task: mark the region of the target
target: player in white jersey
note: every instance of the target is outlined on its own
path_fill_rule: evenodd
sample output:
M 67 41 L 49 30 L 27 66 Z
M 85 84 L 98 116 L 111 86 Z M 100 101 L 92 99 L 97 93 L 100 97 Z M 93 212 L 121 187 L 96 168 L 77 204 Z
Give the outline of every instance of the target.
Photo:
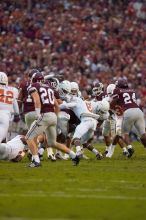
M 19 114 L 19 110 L 17 101 L 17 97 L 16 90 L 12 87 L 8 86 L 8 79 L 7 75 L 3 72 L 0 72 L 0 143 L 7 137 L 8 129 L 9 128 L 9 124 L 11 117 L 11 113 L 13 113 L 18 115 Z
M 9 160 L 14 162 L 18 162 L 18 161 L 22 160 L 23 156 L 24 158 L 25 152 L 27 149 L 26 141 L 25 140 L 24 136 L 20 135 L 17 135 L 16 137 L 6 143 L 0 143 L 0 160 Z
M 70 102 L 62 102 L 64 103 L 60 105 L 60 108 L 70 108 L 81 121 L 81 123 L 76 127 L 75 132 L 73 136 L 73 142 L 76 147 L 77 155 L 82 155 L 81 146 L 81 144 L 85 143 L 90 139 L 93 137 L 94 133 L 95 129 L 96 131 L 97 119 L 100 117 L 96 114 L 92 113 L 91 105 L 88 104 L 79 97 L 71 96 Z

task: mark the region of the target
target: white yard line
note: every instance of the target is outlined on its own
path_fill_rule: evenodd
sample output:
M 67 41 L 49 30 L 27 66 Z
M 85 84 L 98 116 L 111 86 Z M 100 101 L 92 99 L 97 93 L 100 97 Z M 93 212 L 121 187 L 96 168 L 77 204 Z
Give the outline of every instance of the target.
M 31 217 L 33 218 L 21 217 L 6 217 L 0 216 L 0 220 L 41 220 L 39 219 L 44 220 L 68 220 L 68 218 L 41 218 L 43 217 L 39 218 L 35 218 Z M 87 220 L 86 218 L 85 220 Z
M 112 200 L 144 200 L 145 202 L 146 198 L 145 196 L 130 196 L 114 195 L 92 195 L 90 194 L 86 195 L 82 195 L 76 194 L 78 195 L 72 194 L 68 194 L 64 192 L 61 191 L 52 193 L 40 192 L 42 191 L 38 192 L 37 191 L 33 193 L 32 192 L 24 193 L 11 194 L 5 193 L 0 193 L 0 196 L 3 197 L 15 197 L 13 196 L 20 197 L 39 197 L 46 197 L 67 198 L 71 198 L 88 199 L 95 199 Z

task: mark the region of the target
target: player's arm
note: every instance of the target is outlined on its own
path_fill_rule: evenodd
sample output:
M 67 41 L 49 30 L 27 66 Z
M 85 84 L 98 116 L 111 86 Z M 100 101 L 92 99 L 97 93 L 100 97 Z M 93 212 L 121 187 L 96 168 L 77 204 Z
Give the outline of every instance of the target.
M 19 108 L 17 100 L 18 99 L 14 99 L 13 101 L 13 105 L 14 113 L 15 115 L 19 115 Z
M 60 109 L 69 108 L 74 108 L 77 104 L 75 101 L 67 103 L 68 102 L 62 101 L 64 102 L 60 105 Z
M 63 103 L 63 101 L 59 98 L 60 99 L 56 99 L 59 105 Z
M 31 96 L 33 99 L 36 113 L 38 117 L 40 117 L 41 107 L 41 103 L 39 95 L 37 91 L 33 91 L 31 94 Z
M 60 110 L 58 102 L 58 101 L 54 96 L 54 110 L 57 115 Z

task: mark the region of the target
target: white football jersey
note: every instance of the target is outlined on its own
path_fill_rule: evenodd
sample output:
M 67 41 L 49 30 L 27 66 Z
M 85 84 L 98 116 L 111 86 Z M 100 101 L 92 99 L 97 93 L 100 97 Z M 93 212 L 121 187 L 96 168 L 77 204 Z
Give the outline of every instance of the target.
M 14 112 L 13 106 L 14 102 L 17 98 L 18 94 L 18 90 L 16 88 L 4 85 L 0 85 L 0 110 L 3 110 L 11 113 Z
M 26 145 L 24 145 L 24 144 L 21 140 L 21 135 L 17 135 L 16 137 L 11 140 L 7 142 L 8 158 L 8 160 L 12 160 L 12 159 L 16 158 L 16 157 L 19 153 L 19 152 L 23 151 L 26 147 Z
M 92 100 L 91 103 L 93 113 L 97 114 L 100 109 L 100 105 L 98 104 L 102 101 L 96 101 Z
M 90 102 L 83 101 L 80 97 L 73 97 L 71 101 L 68 103 L 66 105 L 67 108 L 71 108 L 72 110 L 79 119 L 80 119 L 82 114 L 84 113 L 88 113 L 92 112 L 91 106 Z
M 101 113 L 100 110 L 101 105 L 101 101 L 96 101 L 92 100 L 91 102 L 92 110 L 94 114 L 98 114 L 100 116 L 99 119 L 100 120 L 104 120 L 108 119 L 109 115 L 109 112 Z

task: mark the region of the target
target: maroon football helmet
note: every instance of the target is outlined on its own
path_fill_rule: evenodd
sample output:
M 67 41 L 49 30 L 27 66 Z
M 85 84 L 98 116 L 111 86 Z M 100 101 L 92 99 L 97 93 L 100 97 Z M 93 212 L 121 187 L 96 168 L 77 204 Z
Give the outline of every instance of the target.
M 103 92 L 104 88 L 103 84 L 99 82 L 94 81 L 96 82 L 93 83 L 93 87 L 92 92 L 93 96 L 98 96 Z
M 123 78 L 120 79 L 115 82 L 116 87 L 125 89 L 128 88 L 128 83 L 127 79 Z
M 44 80 L 44 77 L 42 73 L 38 71 L 39 72 L 35 72 L 32 76 L 31 79 L 32 83 L 40 82 Z
M 36 73 L 40 71 L 37 69 L 32 69 L 28 72 L 28 76 L 31 78 L 35 72 Z

